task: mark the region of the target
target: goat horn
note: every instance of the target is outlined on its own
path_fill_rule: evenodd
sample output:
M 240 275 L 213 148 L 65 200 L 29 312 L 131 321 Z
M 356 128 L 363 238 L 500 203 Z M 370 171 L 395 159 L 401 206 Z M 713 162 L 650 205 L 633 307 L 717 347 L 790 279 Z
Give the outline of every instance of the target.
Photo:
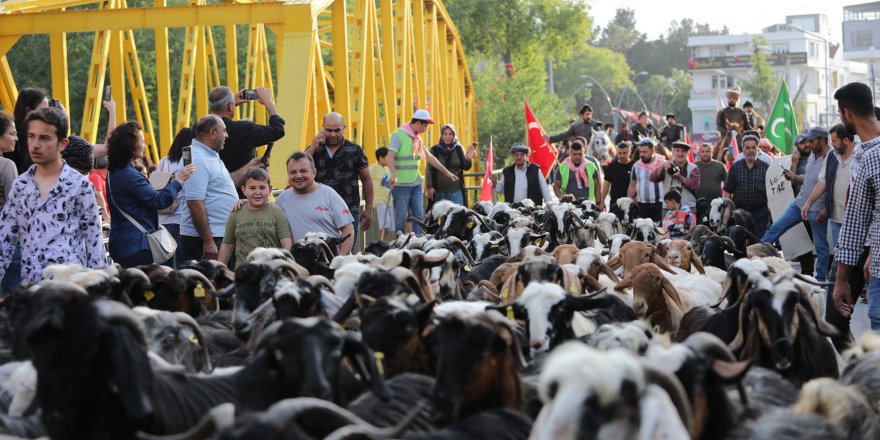
M 408 216 L 406 220 L 414 223 L 417 224 L 423 228 L 425 228 L 429 227 L 429 226 L 419 219 L 411 216 Z
M 646 380 L 659 386 L 665 390 L 678 411 L 682 422 L 686 430 L 693 435 L 693 415 L 691 405 L 683 387 L 677 378 L 658 368 L 643 361 L 642 365 Z
M 203 283 L 205 288 L 210 291 L 214 291 L 215 289 L 213 283 L 202 273 L 196 270 L 192 269 L 180 269 L 176 272 L 188 279 L 195 279 L 198 281 Z
M 208 290 L 208 293 L 218 298 L 226 298 L 232 295 L 235 291 L 236 287 L 234 282 L 223 289 L 219 291 Z
M 142 280 L 148 285 L 151 285 L 151 280 L 143 270 L 134 267 L 132 268 L 128 268 L 123 270 L 122 275 L 129 275 Z
M 276 260 L 263 261 L 259 263 L 267 266 L 271 268 L 275 271 L 279 271 L 284 275 L 293 280 L 300 278 L 304 278 L 308 276 L 308 272 L 296 263 L 284 260 Z
M 451 243 L 460 250 L 468 261 L 471 266 L 473 266 L 477 264 L 473 257 L 470 254 L 463 242 L 458 238 L 453 236 L 449 236 L 446 240 Z
M 723 343 L 717 336 L 704 332 L 697 332 L 687 337 L 683 343 L 699 354 L 710 356 L 714 358 L 729 362 L 736 362 L 736 358 L 730 348 Z
M 321 275 L 311 275 L 305 280 L 314 286 L 319 287 L 323 287 L 335 293 L 334 287 L 330 281 L 325 276 Z
M 301 397 L 283 400 L 275 404 L 261 417 L 264 422 L 278 428 L 283 428 L 293 419 L 307 412 L 316 411 L 335 416 L 339 419 L 333 421 L 343 422 L 339 428 L 331 434 L 337 439 L 344 438 L 353 433 L 340 431 L 344 428 L 354 425 L 363 430 L 362 432 L 371 438 L 386 438 L 395 437 L 412 422 L 416 415 L 424 409 L 424 403 L 420 402 L 404 419 L 399 426 L 390 428 L 378 428 L 368 423 L 352 412 L 332 402 L 320 399 L 308 397 Z
M 137 438 L 141 440 L 197 440 L 207 438 L 211 438 L 217 433 L 225 429 L 233 424 L 235 417 L 235 408 L 233 403 L 223 403 L 213 408 L 194 426 L 188 430 L 182 433 L 170 435 L 155 435 L 142 432 L 137 432 Z
M 328 244 L 322 240 L 319 241 L 319 246 L 320 246 L 326 258 L 328 263 L 332 261 L 334 257 L 334 254 L 332 250 Z
M 97 309 L 98 315 L 110 322 L 122 324 L 127 327 L 140 342 L 145 346 L 147 345 L 147 338 L 143 323 L 127 306 L 119 302 L 111 300 L 99 300 L 94 303 L 94 307 Z
M 420 400 L 396 426 L 385 428 L 378 428 L 364 421 L 359 422 L 355 421 L 355 424 L 342 427 L 326 436 L 324 440 L 341 440 L 349 438 L 360 438 L 364 437 L 382 439 L 399 438 L 401 434 L 427 406 L 426 400 Z
M 212 368 L 209 356 L 206 339 L 199 325 L 191 315 L 181 312 L 173 312 L 173 314 L 178 323 L 185 325 L 190 327 L 198 340 L 198 343 L 200 347 L 200 356 L 201 366 L 200 370 L 206 372 L 210 372 Z

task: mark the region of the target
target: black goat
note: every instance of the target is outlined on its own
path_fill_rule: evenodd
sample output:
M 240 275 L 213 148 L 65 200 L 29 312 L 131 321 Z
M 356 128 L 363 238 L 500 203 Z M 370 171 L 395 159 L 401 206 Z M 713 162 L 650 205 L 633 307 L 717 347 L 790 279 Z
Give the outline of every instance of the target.
M 304 242 L 300 241 L 293 244 L 291 252 L 296 262 L 307 270 L 311 275 L 321 275 L 329 279 L 333 278 L 334 272 L 329 266 L 330 261 L 332 261 L 334 254 L 328 245 L 322 241 L 308 242 Z
M 725 254 L 725 250 L 732 253 L 736 252 L 736 247 L 733 241 L 728 237 L 711 236 L 707 235 L 701 239 L 701 261 L 704 266 L 713 266 L 722 269 L 726 271 L 735 258 L 729 257 Z
M 269 328 L 250 362 L 236 373 L 223 376 L 193 376 L 176 372 L 153 371 L 147 358 L 143 329 L 135 316 L 121 304 L 90 298 L 74 287 L 59 286 L 41 291 L 45 299 L 24 330 L 26 343 L 31 352 L 39 383 L 37 394 L 47 432 L 52 439 L 132 439 L 137 429 L 154 435 L 182 432 L 197 423 L 200 417 L 216 404 L 230 402 L 242 409 L 263 410 L 282 398 L 308 395 L 344 401 L 349 398 L 339 386 L 344 377 L 340 362 L 343 356 L 349 356 L 363 378 L 371 378 L 374 390 L 380 395 L 388 397 L 387 387 L 375 368 L 372 353 L 365 345 L 329 321 L 316 318 L 278 322 Z
M 434 302 L 414 307 L 399 299 L 387 297 L 376 299 L 368 299 L 365 295 L 361 300 L 367 304 L 361 314 L 361 330 L 364 342 L 372 349 L 383 356 L 386 374 L 390 376 L 405 372 L 433 374 L 433 367 L 429 352 L 424 345 L 421 335 L 429 324 Z
M 696 210 L 695 215 L 697 219 L 697 224 L 708 226 L 709 222 L 709 214 L 711 207 L 711 201 L 705 198 L 698 198 L 696 202 Z

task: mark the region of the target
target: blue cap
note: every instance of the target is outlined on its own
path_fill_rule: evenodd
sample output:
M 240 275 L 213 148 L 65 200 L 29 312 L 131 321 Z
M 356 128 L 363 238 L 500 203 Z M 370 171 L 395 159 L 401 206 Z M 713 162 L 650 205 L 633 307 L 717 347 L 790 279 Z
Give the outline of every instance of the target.
M 796 145 L 807 140 L 805 135 L 803 134 L 799 134 L 795 137 L 794 142 L 795 146 Z
M 818 138 L 822 138 L 829 139 L 829 132 L 825 129 L 821 127 L 812 127 L 805 136 L 806 140 L 812 141 Z

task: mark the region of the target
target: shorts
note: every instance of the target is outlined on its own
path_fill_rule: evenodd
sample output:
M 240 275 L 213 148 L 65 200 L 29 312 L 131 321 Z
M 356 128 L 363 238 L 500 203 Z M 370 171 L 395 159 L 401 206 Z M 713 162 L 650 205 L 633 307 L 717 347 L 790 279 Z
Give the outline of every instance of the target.
M 388 205 L 384 204 L 376 205 L 377 215 L 377 220 L 379 229 L 390 230 L 394 230 L 395 226 L 394 213 L 394 209 Z

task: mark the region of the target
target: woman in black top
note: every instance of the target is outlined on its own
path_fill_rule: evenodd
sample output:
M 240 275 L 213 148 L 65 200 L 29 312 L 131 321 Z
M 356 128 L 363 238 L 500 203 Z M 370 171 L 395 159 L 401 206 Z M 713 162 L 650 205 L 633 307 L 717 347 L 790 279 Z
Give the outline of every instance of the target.
M 438 171 L 432 166 L 427 167 L 426 192 L 427 197 L 435 201 L 444 200 L 449 200 L 467 207 L 467 201 L 464 189 L 463 171 L 468 170 L 472 167 L 472 160 L 476 153 L 474 144 L 470 145 L 466 153 L 458 140 L 455 127 L 451 124 L 446 124 L 441 127 L 441 141 L 431 149 L 431 153 L 452 173 L 456 174 L 460 179 L 453 181 Z

